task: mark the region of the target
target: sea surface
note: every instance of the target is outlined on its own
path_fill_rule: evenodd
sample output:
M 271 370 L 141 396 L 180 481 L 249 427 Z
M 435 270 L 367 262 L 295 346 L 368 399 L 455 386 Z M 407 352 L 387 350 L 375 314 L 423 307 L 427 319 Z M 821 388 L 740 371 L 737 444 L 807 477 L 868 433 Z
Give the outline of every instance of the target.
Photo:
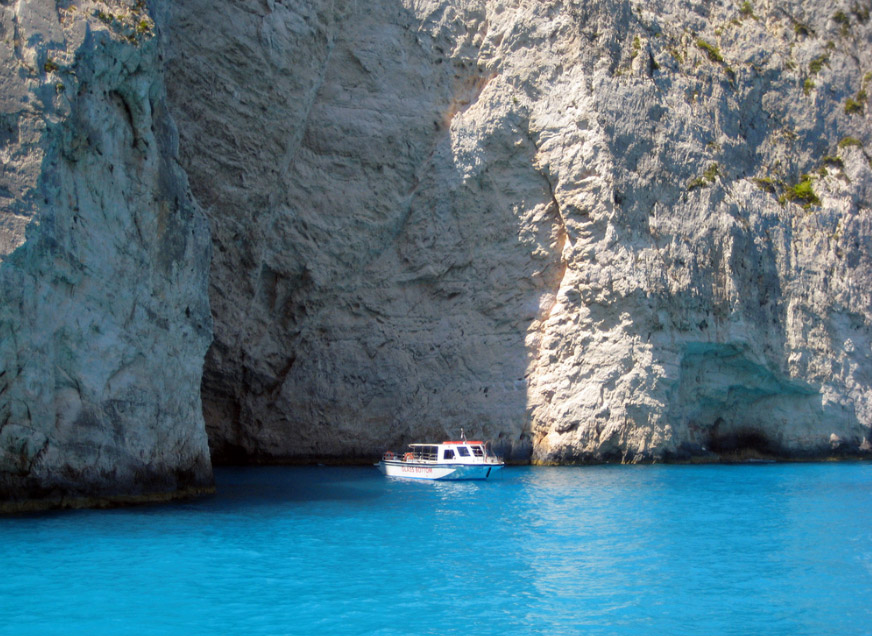
M 374 468 L 280 467 L 217 470 L 218 495 L 181 503 L 99 511 L 72 511 L 0 518 L 0 635 L 156 634 L 699 634 L 831 635 L 872 633 L 872 463 L 684 466 L 508 467 L 495 481 L 448 483 L 385 479 Z

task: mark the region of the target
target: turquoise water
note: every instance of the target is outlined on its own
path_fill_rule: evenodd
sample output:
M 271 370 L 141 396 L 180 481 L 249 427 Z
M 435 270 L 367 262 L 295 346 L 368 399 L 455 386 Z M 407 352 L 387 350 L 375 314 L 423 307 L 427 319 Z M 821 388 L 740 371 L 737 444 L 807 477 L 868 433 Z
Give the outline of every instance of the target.
M 507 468 L 496 481 L 449 483 L 388 480 L 372 468 L 260 468 L 219 470 L 217 496 L 185 503 L 105 511 L 81 511 L 0 518 L 0 634 L 785 634 L 872 634 L 872 463 L 718 466 L 609 466 L 566 468 Z

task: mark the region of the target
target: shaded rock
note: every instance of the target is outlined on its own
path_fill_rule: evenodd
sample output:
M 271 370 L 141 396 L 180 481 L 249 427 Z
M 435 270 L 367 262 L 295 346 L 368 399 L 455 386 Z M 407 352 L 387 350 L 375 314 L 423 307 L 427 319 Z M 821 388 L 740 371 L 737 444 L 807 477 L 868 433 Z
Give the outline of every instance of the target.
M 0 235 L 0 495 L 5 509 L 164 497 L 211 488 L 212 476 L 198 393 L 203 356 L 209 342 L 211 321 L 205 287 L 210 248 L 205 218 L 187 193 L 187 179 L 177 163 L 177 133 L 167 115 L 155 24 L 141 2 L 89 3 L 22 2 L 0 6 L 3 33 L 0 81 L 3 86 L 0 130 L 2 222 Z

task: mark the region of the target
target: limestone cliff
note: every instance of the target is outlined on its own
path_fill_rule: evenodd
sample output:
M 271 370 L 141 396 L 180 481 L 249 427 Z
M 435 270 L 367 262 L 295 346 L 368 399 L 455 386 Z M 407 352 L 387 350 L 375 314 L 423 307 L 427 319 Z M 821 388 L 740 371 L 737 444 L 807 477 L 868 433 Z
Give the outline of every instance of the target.
M 373 459 L 385 446 L 466 433 L 492 439 L 512 460 L 550 462 L 716 459 L 755 454 L 792 457 L 869 456 L 872 420 L 872 149 L 872 26 L 869 0 L 850 0 L 825 7 L 810 0 L 727 2 L 596 0 L 242 0 L 216 3 L 203 0 L 0 1 L 0 499 L 17 508 L 38 497 L 57 504 L 198 490 L 211 484 L 208 440 L 217 462 Z
M 0 509 L 53 505 L 75 505 L 170 496 L 211 487 L 211 470 L 199 399 L 202 358 L 210 341 L 211 320 L 205 286 L 210 247 L 206 221 L 188 194 L 186 177 L 177 160 L 177 134 L 167 114 L 155 23 L 142 2 L 50 2 L 25 0 L 0 3 L 0 157 L 0 205 Z
M 204 410 L 213 451 L 218 460 L 371 457 L 386 445 L 467 432 L 496 439 L 513 458 L 549 462 L 719 457 L 745 452 L 790 456 L 868 453 L 872 419 L 870 313 L 870 134 L 868 89 L 872 79 L 869 2 L 771 2 L 464 0 L 273 0 L 226 3 L 178 0 L 169 11 L 167 78 L 170 106 L 180 128 L 182 162 L 210 221 L 215 249 L 210 290 L 216 332 L 203 377 Z

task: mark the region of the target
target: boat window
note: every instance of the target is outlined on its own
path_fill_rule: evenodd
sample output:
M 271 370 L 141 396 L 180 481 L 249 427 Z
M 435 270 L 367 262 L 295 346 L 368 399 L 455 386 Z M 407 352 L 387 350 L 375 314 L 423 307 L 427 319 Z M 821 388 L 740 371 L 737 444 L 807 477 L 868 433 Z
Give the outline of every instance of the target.
M 470 453 L 468 448 L 464 446 L 460 446 L 457 448 L 458 454 L 462 457 L 469 457 Z
M 455 457 L 454 451 L 451 449 L 445 449 L 443 453 L 443 459 L 454 459 Z
M 475 445 L 471 447 L 473 452 L 474 456 L 479 457 L 483 457 L 483 452 L 481 446 Z
M 413 446 L 416 461 L 417 460 L 436 461 L 438 458 L 438 446 L 429 446 L 425 445 L 423 446 Z

